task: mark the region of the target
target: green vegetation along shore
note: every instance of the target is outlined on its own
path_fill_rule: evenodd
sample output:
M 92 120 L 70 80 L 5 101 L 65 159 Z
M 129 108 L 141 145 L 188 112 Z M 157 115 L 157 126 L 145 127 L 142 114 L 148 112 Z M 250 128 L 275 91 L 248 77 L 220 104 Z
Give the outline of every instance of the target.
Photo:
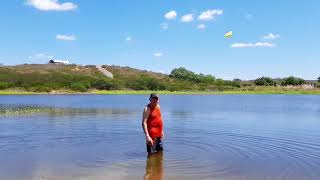
M 268 89 L 264 90 L 260 89 L 262 90 L 238 90 L 216 91 L 148 91 L 126 90 L 97 90 L 85 92 L 70 91 L 70 90 L 66 91 L 44 92 L 36 92 L 18 91 L 10 90 L 12 91 L 0 90 L 0 95 L 42 95 L 59 94 L 82 95 L 80 94 L 86 95 L 84 94 L 117 95 L 122 95 L 126 94 L 131 95 L 147 95 L 153 92 L 156 92 L 163 95 L 168 95 L 172 94 L 177 95 L 220 95 L 226 94 L 225 95 L 231 94 L 229 95 L 235 94 L 233 95 L 250 94 L 284 94 L 291 95 L 289 94 L 296 95 L 302 94 L 309 95 L 320 95 L 320 91 L 319 89 L 315 90 L 294 90 L 272 89 L 274 90 Z
M 104 65 L 101 67 L 112 74 L 113 78 L 105 76 L 96 66 L 92 65 L 82 66 L 78 65 L 48 64 L 23 64 L 25 65 L 7 66 L 0 67 L 0 95 L 19 94 L 23 95 L 34 94 L 147 94 L 156 91 L 162 94 L 320 94 L 320 78 L 317 80 L 305 80 L 301 78 L 291 76 L 281 79 L 274 79 L 267 77 L 261 77 L 254 80 L 243 80 L 239 79 L 229 80 L 223 80 L 212 75 L 198 74 L 186 69 L 182 67 L 173 69 L 170 74 L 159 73 L 127 67 Z

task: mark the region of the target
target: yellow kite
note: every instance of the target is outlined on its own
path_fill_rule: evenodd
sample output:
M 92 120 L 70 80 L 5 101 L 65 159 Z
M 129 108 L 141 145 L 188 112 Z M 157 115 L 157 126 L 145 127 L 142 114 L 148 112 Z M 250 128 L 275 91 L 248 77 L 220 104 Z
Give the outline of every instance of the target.
M 223 36 L 226 38 L 231 38 L 233 34 L 233 33 L 234 32 L 230 31 L 228 32 Z

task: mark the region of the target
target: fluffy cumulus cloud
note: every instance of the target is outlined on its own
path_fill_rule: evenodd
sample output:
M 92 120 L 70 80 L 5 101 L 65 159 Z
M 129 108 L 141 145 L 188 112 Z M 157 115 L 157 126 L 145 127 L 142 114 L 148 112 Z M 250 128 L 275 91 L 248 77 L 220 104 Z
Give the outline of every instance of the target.
M 201 29 L 202 30 L 206 28 L 205 24 L 199 24 L 197 27 L 197 29 Z
M 181 17 L 181 21 L 185 23 L 190 22 L 192 22 L 194 19 L 193 14 L 187 14 Z
M 163 53 L 159 52 L 157 52 L 153 54 L 155 58 L 156 57 L 162 57 L 163 55 Z
M 281 37 L 279 36 L 281 35 L 277 34 L 270 33 L 266 35 L 262 38 L 264 39 L 269 40 L 277 39 Z
M 235 43 L 230 46 L 233 48 L 246 48 L 261 47 L 275 47 L 276 45 L 272 43 L 266 42 L 259 42 L 255 43 Z
M 223 14 L 223 10 L 217 9 L 214 9 L 210 10 L 204 11 L 198 16 L 198 20 L 209 21 L 214 19 L 218 16 Z
M 57 40 L 71 41 L 75 41 L 76 39 L 77 38 L 73 35 L 65 35 L 60 34 L 56 35 L 56 37 Z
M 61 3 L 57 0 L 27 0 L 26 4 L 32 6 L 37 9 L 43 11 L 69 11 L 77 9 L 78 6 L 75 4 L 71 2 L 67 2 Z
M 175 19 L 177 16 L 177 12 L 173 10 L 168 12 L 164 15 L 164 17 L 169 20 L 171 20 Z

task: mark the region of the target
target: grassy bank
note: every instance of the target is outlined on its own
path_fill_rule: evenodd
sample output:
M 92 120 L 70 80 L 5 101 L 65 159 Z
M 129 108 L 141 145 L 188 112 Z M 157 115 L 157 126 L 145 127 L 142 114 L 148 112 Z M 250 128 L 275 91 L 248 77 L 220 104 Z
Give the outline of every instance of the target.
M 209 94 L 216 95 L 214 94 L 219 95 L 220 94 L 224 95 L 229 95 L 262 94 L 269 95 L 276 94 L 297 95 L 320 95 L 320 90 L 278 90 L 244 90 L 222 91 L 156 91 L 160 94 L 164 94 L 187 95 L 211 95 Z M 86 92 L 64 91 L 57 91 L 48 93 L 42 92 L 36 92 L 16 91 L 12 90 L 10 91 L 6 91 L 2 90 L 1 92 L 0 90 L 0 95 L 35 95 L 56 94 L 89 94 L 110 95 L 124 95 L 126 94 L 131 95 L 129 94 L 136 95 L 147 95 L 153 92 L 155 91 L 146 91 L 126 90 L 107 90 L 109 91 L 101 90 L 94 90 Z

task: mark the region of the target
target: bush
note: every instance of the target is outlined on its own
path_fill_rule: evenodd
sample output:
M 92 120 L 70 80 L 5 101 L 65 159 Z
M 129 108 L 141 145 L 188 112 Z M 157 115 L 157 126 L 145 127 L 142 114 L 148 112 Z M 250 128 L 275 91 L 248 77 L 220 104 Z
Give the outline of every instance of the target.
M 50 87 L 42 86 L 38 86 L 40 87 L 36 87 L 31 91 L 38 92 L 51 92 L 52 89 Z
M 290 77 L 283 79 L 282 83 L 281 84 L 282 86 L 291 85 L 295 85 L 293 86 L 297 85 L 301 85 L 305 83 L 305 79 L 304 81 L 303 79 L 291 76 Z
M 240 88 L 241 87 L 241 83 L 237 81 L 225 81 L 224 80 L 223 85 L 227 86 L 236 87 Z
M 158 90 L 165 90 L 166 88 L 165 84 L 156 80 L 152 79 L 150 79 L 148 80 L 146 85 L 149 90 L 157 91 Z
M 217 86 L 223 86 L 224 84 L 224 80 L 220 78 L 218 78 L 215 83 Z
M 87 89 L 86 84 L 84 84 L 80 82 L 74 82 L 76 83 L 72 83 L 70 86 L 70 90 L 71 89 L 75 91 L 78 91 L 83 92 L 87 91 Z
M 103 79 L 100 79 L 96 80 L 96 81 L 92 83 L 92 87 L 100 90 L 110 90 L 117 89 L 120 87 L 117 84 L 109 80 Z
M 96 68 L 96 65 L 86 65 L 83 67 L 88 68 L 94 68 L 92 69 Z
M 243 87 L 248 87 L 254 85 L 252 83 L 246 82 L 242 82 L 241 85 Z
M 10 87 L 10 84 L 7 82 L 0 82 L 0 90 L 6 89 Z
M 260 86 L 275 86 L 276 84 L 276 83 L 272 78 L 268 77 L 263 77 L 256 79 L 254 82 L 255 85 Z
M 129 80 L 127 83 L 127 86 L 132 89 L 137 90 L 155 90 L 153 91 L 159 90 L 163 90 L 167 89 L 165 83 L 160 81 L 159 79 L 154 78 L 147 75 L 141 75 L 139 76 Z

